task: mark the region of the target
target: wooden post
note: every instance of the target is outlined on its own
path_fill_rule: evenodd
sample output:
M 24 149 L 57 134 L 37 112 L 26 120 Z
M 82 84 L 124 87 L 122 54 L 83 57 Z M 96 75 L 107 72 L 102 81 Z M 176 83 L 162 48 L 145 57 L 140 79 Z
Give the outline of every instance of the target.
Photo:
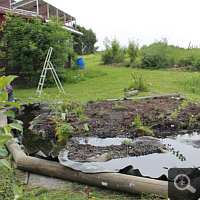
M 74 170 L 68 167 L 64 166 L 57 162 L 50 161 L 33 157 L 27 156 L 25 154 L 21 149 L 19 145 L 13 140 L 9 140 L 6 144 L 7 147 L 19 169 L 25 170 L 31 172 L 45 175 L 67 180 L 100 187 L 131 193 L 139 194 L 143 193 L 150 194 L 155 194 L 165 196 L 167 196 L 168 190 L 168 181 L 163 181 L 152 179 L 134 176 L 117 173 L 84 173 L 80 171 Z

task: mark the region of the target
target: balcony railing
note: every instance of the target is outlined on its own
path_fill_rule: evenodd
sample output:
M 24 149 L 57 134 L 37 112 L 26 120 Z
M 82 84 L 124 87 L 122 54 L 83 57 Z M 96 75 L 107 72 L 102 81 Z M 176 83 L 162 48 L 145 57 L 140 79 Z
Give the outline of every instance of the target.
M 11 9 L 4 7 L 0 7 L 0 10 L 7 11 L 17 14 L 30 16 L 35 17 L 45 18 L 41 15 L 37 15 L 37 13 L 35 12 L 30 11 L 26 10 L 18 9 Z

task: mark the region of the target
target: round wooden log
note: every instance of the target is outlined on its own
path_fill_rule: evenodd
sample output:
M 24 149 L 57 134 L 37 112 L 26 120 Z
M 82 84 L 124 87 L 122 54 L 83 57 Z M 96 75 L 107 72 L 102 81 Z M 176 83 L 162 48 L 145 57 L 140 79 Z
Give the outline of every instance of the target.
M 50 161 L 33 157 L 27 156 L 25 154 L 21 149 L 19 145 L 15 141 L 11 140 L 6 143 L 6 145 L 9 151 L 13 156 L 13 158 L 18 168 L 31 172 L 45 175 L 53 177 L 86 184 L 101 187 L 130 193 L 141 194 L 141 193 L 163 195 L 161 196 L 166 196 L 168 192 L 168 181 L 163 181 L 152 179 L 134 176 L 117 173 L 84 173 L 80 171 L 74 170 L 68 167 L 64 166 L 57 162 Z

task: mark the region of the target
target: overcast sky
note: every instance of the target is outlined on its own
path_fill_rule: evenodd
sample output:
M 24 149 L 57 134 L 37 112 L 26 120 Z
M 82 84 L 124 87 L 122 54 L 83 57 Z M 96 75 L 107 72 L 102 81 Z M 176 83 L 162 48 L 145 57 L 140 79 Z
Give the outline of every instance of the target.
M 99 50 L 104 49 L 103 41 L 106 36 L 111 40 L 116 36 L 122 46 L 127 46 L 129 38 L 132 39 L 138 39 L 140 46 L 152 44 L 156 39 L 159 40 L 162 38 L 167 38 L 169 44 L 186 48 L 188 47 L 190 40 L 192 45 L 200 47 L 200 0 L 122 0 L 124 1 L 116 0 L 70 0 L 45 0 L 48 2 L 76 18 L 78 24 L 85 27 L 87 29 L 91 28 L 96 35 L 98 40 L 95 46 L 99 46 Z

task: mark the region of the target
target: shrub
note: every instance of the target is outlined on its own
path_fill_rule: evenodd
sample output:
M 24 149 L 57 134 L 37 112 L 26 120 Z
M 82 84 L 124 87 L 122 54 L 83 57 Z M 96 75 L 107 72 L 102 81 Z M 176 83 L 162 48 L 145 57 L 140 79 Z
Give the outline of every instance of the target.
M 129 43 L 128 47 L 127 52 L 130 58 L 131 63 L 133 63 L 137 57 L 138 53 L 138 49 L 139 51 L 138 47 L 139 45 L 137 44 L 139 43 L 133 40 L 130 40 L 129 38 Z
M 156 41 L 151 45 L 147 47 L 148 46 L 144 46 L 142 50 L 141 63 L 141 67 L 144 68 L 160 68 L 168 66 L 169 62 L 169 53 L 168 49 L 167 40 L 165 39 L 160 40 L 162 41 Z
M 125 57 L 125 49 L 121 47 L 119 42 L 116 38 L 112 41 L 111 41 L 106 37 L 104 40 L 105 51 L 103 52 L 101 56 L 101 60 L 104 64 L 109 63 L 111 63 L 109 64 L 116 62 L 114 63 L 119 63 L 124 61 Z

